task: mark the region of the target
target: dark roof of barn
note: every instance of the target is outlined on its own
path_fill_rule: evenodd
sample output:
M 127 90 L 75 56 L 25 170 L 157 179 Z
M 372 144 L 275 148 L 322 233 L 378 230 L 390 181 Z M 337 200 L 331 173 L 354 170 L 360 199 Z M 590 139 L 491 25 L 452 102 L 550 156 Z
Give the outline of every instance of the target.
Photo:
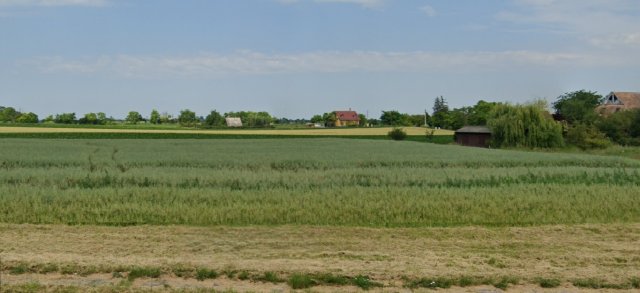
M 336 115 L 336 118 L 342 121 L 360 121 L 360 119 L 358 115 L 355 111 L 335 111 Z
M 457 133 L 475 133 L 490 134 L 492 133 L 490 129 L 488 127 L 484 126 L 466 126 L 464 127 L 459 129 L 454 132 Z

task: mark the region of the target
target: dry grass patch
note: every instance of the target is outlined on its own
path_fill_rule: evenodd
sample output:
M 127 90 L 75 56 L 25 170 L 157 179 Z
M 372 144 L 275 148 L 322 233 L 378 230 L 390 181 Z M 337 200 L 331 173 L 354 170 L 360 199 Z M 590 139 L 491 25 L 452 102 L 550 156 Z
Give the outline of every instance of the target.
M 478 278 L 499 278 L 509 276 L 527 283 L 538 284 L 537 277 L 550 276 L 567 283 L 577 280 L 597 279 L 600 284 L 629 284 L 640 275 L 640 224 L 615 224 L 510 228 L 430 228 L 388 229 L 333 227 L 307 227 L 301 226 L 232 228 L 228 227 L 205 228 L 169 226 L 114 227 L 0 224 L 0 252 L 4 273 L 43 273 L 55 271 L 63 273 L 63 268 L 87 275 L 114 271 L 129 272 L 134 268 L 141 268 L 141 277 L 168 275 L 185 278 L 193 278 L 199 275 L 201 279 L 231 276 L 235 279 L 249 279 L 286 282 L 291 274 L 302 273 L 318 276 L 328 273 L 334 276 L 368 276 L 377 282 L 390 283 L 403 279 L 444 278 L 456 280 L 457 285 Z M 578 285 L 587 284 L 592 287 L 594 282 L 579 281 Z M 555 283 L 543 281 L 551 286 Z
M 212 134 L 255 135 L 296 135 L 303 136 L 307 135 L 320 136 L 324 135 L 331 136 L 338 136 L 342 135 L 347 136 L 386 136 L 388 132 L 392 130 L 392 127 L 370 128 L 341 128 L 319 129 L 252 129 L 198 130 L 178 130 L 132 129 L 117 129 L 95 128 L 65 128 L 43 127 L 0 127 L 0 133 L 174 133 L 197 134 Z M 422 136 L 426 135 L 426 129 L 418 127 L 403 127 L 404 131 L 409 135 L 415 136 L 417 135 Z M 438 129 L 432 134 L 437 136 L 442 135 L 453 135 L 453 131 Z

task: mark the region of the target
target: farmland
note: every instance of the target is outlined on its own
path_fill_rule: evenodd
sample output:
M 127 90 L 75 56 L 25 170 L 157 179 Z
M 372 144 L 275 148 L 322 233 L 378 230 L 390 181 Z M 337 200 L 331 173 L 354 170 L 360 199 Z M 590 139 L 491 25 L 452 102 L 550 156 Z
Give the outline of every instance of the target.
M 95 126 L 79 125 L 59 125 L 61 124 L 49 125 L 43 124 L 36 127 L 27 125 L 22 127 L 8 126 L 0 126 L 0 134 L 5 134 L 16 133 L 20 134 L 39 133 L 102 133 L 135 133 L 158 134 L 192 134 L 225 135 L 277 135 L 300 136 L 384 136 L 393 128 L 389 127 L 363 128 L 330 128 L 322 129 L 310 128 L 280 129 L 197 129 L 159 126 L 161 127 L 153 127 L 153 125 L 99 125 Z M 407 134 L 413 136 L 424 136 L 427 129 L 418 127 L 403 127 Z M 440 129 L 434 131 L 434 135 L 453 135 L 453 131 Z
M 2 269 L 16 285 L 27 275 L 49 285 L 41 276 L 73 273 L 111 280 L 119 274 L 131 274 L 136 267 L 155 268 L 159 274 L 142 275 L 161 279 L 173 289 L 182 271 L 188 272 L 182 281 L 195 279 L 198 269 L 207 268 L 222 276 L 227 271 L 246 272 L 251 284 L 283 284 L 297 274 L 308 274 L 315 284 L 335 285 L 317 276 L 328 274 L 345 277 L 346 290 L 361 287 L 363 280 L 390 288 L 434 286 L 424 278 L 439 278 L 440 286 L 482 286 L 499 287 L 538 286 L 545 277 L 566 287 L 634 289 L 640 273 L 640 227 L 640 161 L 628 158 L 564 153 L 545 153 L 465 148 L 457 146 L 383 140 L 323 138 L 209 140 L 146 139 L 0 139 L 0 218 Z M 236 289 L 248 285 L 235 274 L 216 278 Z M 263 281 L 269 271 L 282 278 L 280 282 Z M 144 286 L 132 279 L 127 291 Z M 213 284 L 195 280 L 189 288 Z M 272 290 L 262 285 L 247 290 Z

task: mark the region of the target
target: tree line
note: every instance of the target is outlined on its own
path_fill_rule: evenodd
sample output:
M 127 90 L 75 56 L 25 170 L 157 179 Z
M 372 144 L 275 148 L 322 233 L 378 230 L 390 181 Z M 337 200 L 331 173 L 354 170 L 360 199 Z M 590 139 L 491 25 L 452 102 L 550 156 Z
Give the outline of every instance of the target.
M 410 126 L 422 126 L 455 130 L 467 125 L 487 125 L 493 132 L 492 144 L 496 147 L 524 147 L 535 148 L 561 147 L 569 144 L 583 149 L 594 148 L 605 148 L 614 143 L 622 145 L 640 145 L 640 109 L 616 112 L 608 115 L 600 115 L 595 109 L 603 103 L 604 97 L 595 92 L 580 90 L 560 95 L 552 104 L 553 114 L 549 111 L 546 101 L 536 101 L 531 103 L 518 105 L 480 100 L 474 105 L 450 109 L 446 100 L 441 96 L 435 99 L 431 113 L 412 114 L 404 113 L 394 110 L 382 111 L 380 118 L 371 118 L 359 113 L 360 127 L 391 126 L 397 127 Z M 122 120 L 116 120 L 102 112 L 88 113 L 78 118 L 75 113 L 62 113 L 49 116 L 40 121 L 37 115 L 31 112 L 22 113 L 11 107 L 0 106 L 0 122 L 11 123 L 47 123 L 104 125 L 120 123 L 133 124 L 145 123 L 154 124 L 177 124 L 184 127 L 215 128 L 224 127 L 226 117 L 240 117 L 245 127 L 269 127 L 275 124 L 294 124 L 317 123 L 330 127 L 335 126 L 337 120 L 336 111 L 314 115 L 309 119 L 298 119 L 276 118 L 266 112 L 245 111 L 221 113 L 213 109 L 205 116 L 199 116 L 189 109 L 181 110 L 177 116 L 152 110 L 147 119 L 137 111 L 132 111 Z

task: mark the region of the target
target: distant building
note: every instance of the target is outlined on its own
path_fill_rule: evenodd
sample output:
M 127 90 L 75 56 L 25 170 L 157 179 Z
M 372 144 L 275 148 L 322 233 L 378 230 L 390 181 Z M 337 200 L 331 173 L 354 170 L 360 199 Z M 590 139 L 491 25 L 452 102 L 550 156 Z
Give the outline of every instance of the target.
M 335 127 L 350 126 L 358 126 L 360 122 L 360 119 L 358 114 L 354 111 L 348 110 L 350 111 L 335 111 L 336 117 Z
M 640 109 L 640 92 L 612 92 L 605 97 L 604 103 L 597 108 L 598 113 L 604 115 L 608 115 L 619 111 L 635 109 Z
M 231 117 L 230 117 L 225 118 L 225 119 L 227 127 L 240 127 L 244 126 L 242 124 L 241 118 Z
M 492 132 L 488 127 L 484 126 L 466 126 L 462 128 L 455 131 L 455 140 L 457 144 L 465 146 L 482 147 L 488 147 L 491 138 Z

